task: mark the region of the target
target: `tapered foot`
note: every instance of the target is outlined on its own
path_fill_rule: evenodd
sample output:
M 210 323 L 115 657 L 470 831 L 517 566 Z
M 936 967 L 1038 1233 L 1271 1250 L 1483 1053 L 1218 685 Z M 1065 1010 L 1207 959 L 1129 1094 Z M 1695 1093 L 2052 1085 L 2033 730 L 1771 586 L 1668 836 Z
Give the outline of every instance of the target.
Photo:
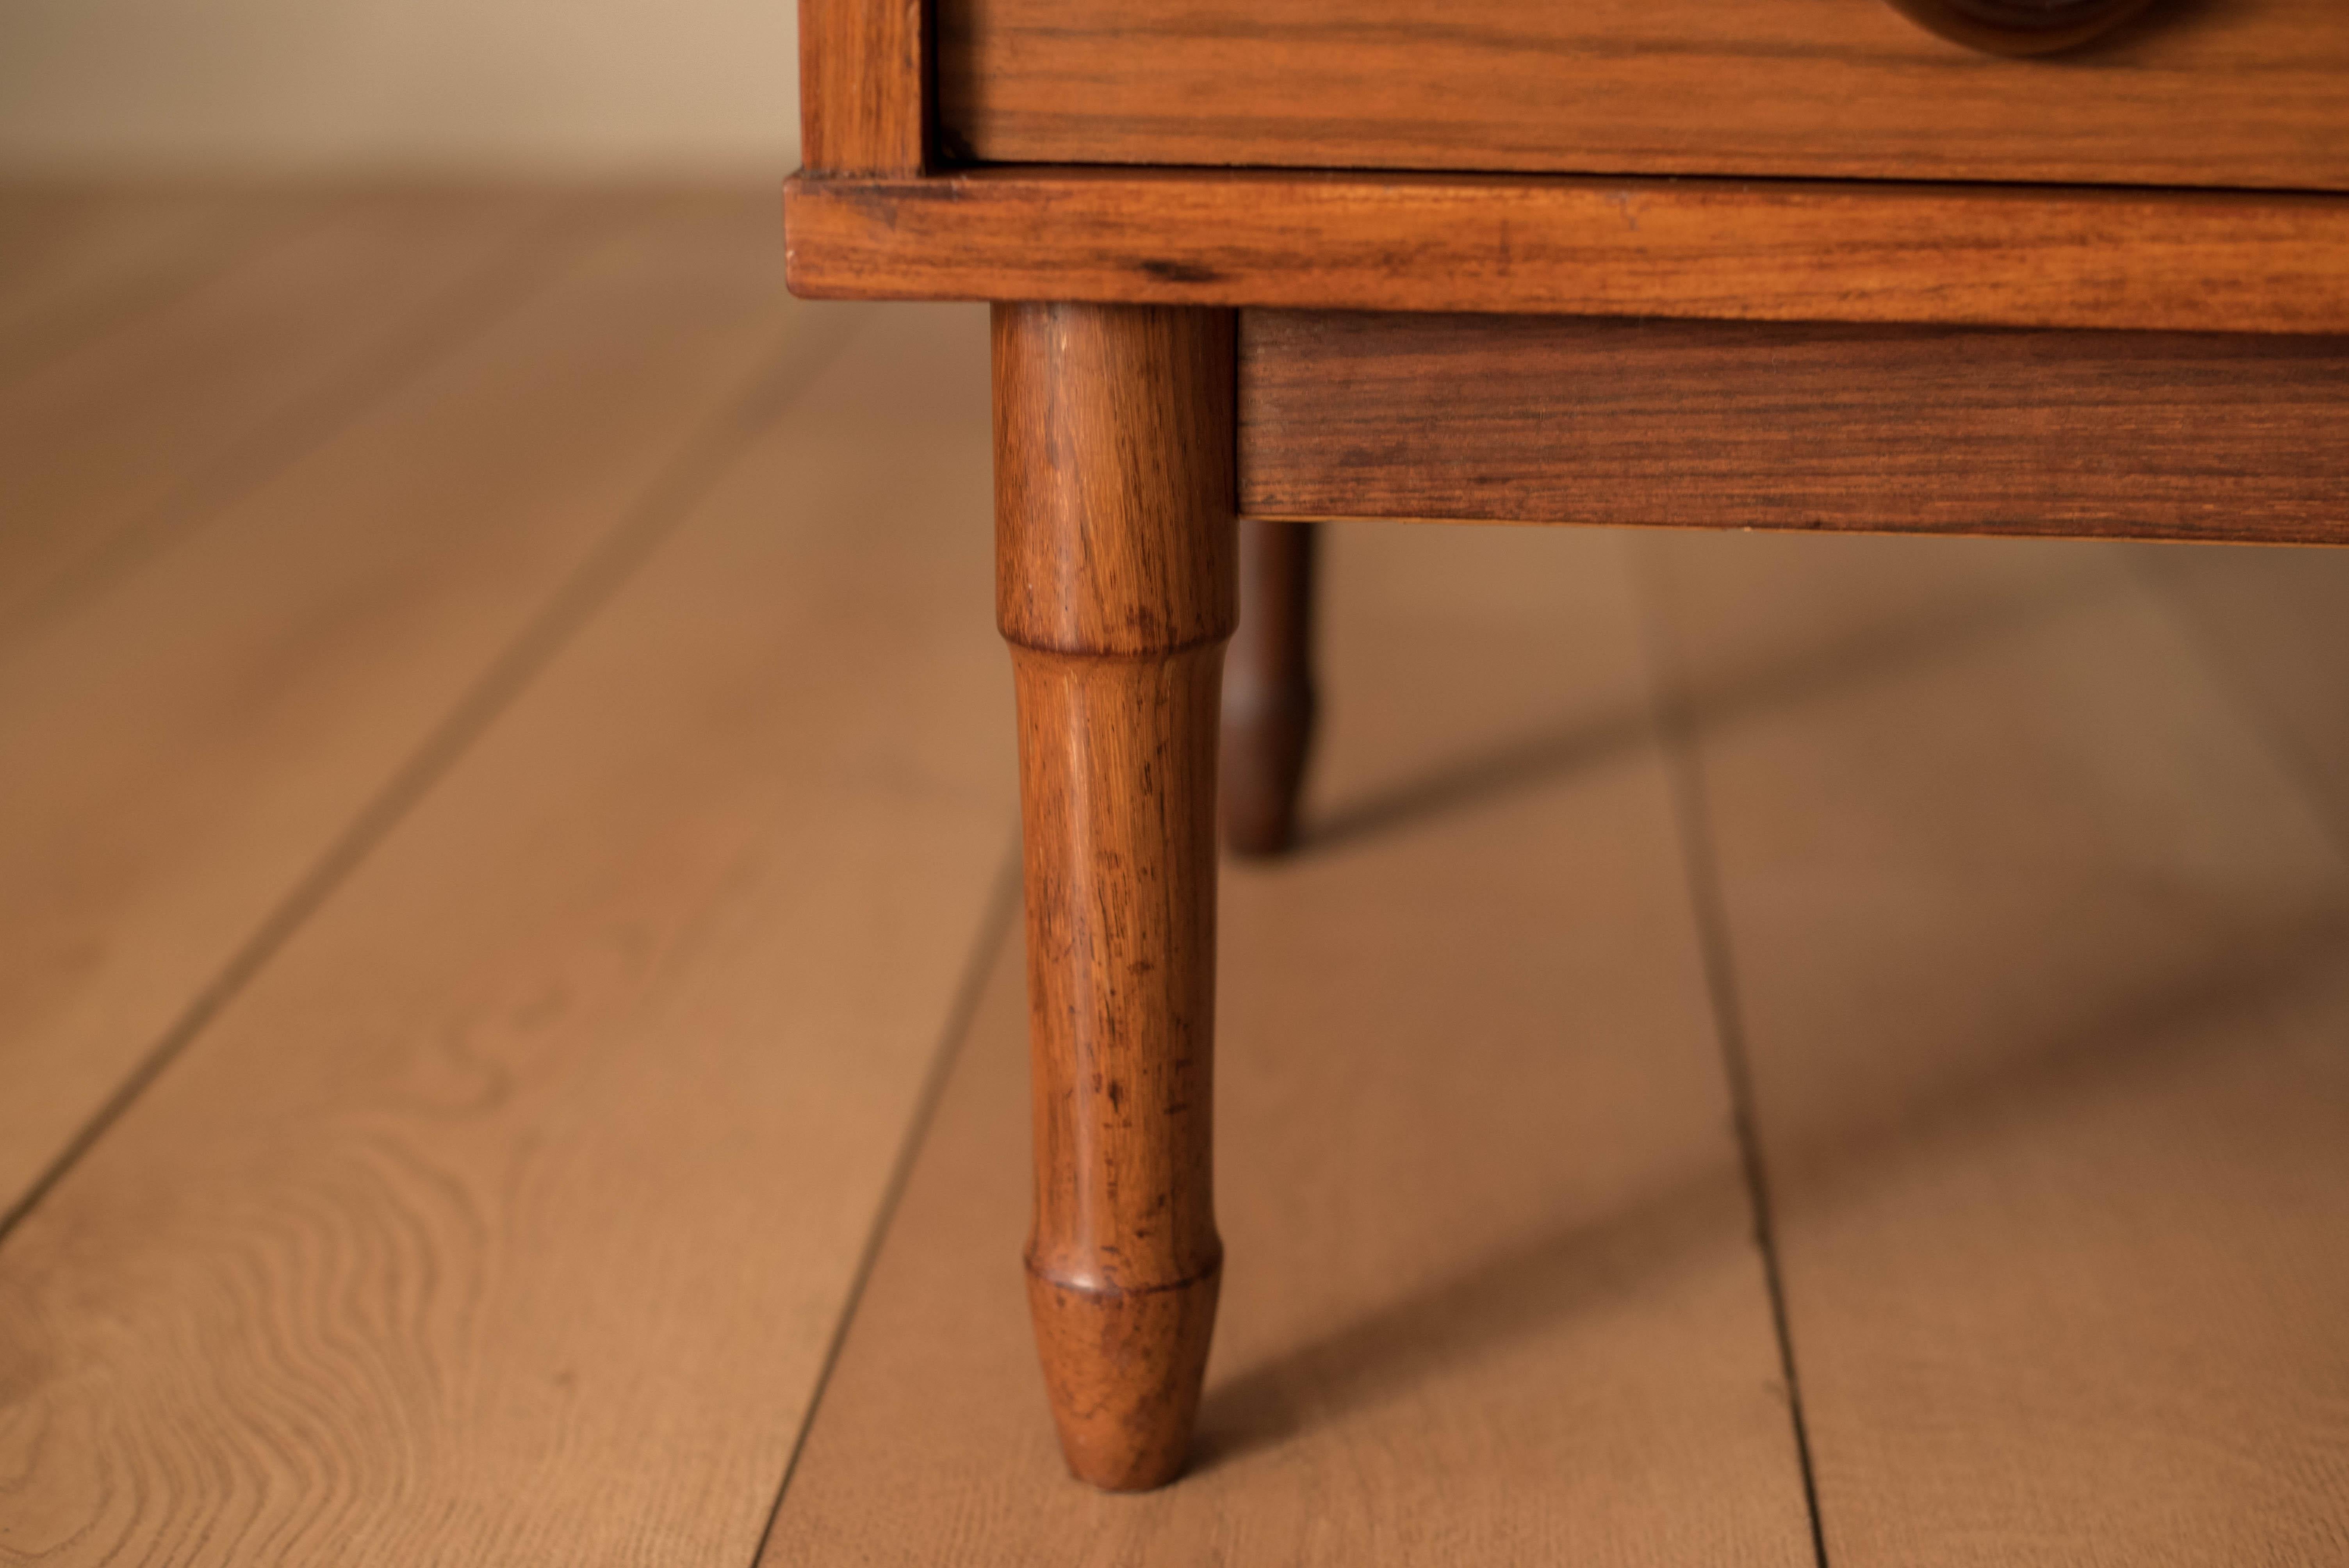
M 1251 520 L 1240 523 L 1241 620 L 1227 655 L 1223 692 L 1220 793 L 1225 843 L 1235 854 L 1273 856 L 1292 848 L 1296 839 L 1299 799 L 1318 713 L 1311 653 L 1317 524 Z
M 1173 1480 L 1185 1467 L 1216 1315 L 1221 1269 L 1219 1263 L 1201 1279 L 1139 1292 L 1071 1284 L 1029 1273 L 1031 1313 L 1060 1440 L 1071 1474 L 1101 1489 L 1122 1491 L 1150 1490 Z
M 995 315 L 999 624 L 1012 647 L 1019 714 L 1035 1150 L 1035 1219 L 1027 1253 L 1031 1307 L 1053 1415 L 1071 1470 L 1098 1487 L 1133 1491 L 1163 1484 L 1181 1470 L 1199 1398 L 1223 1260 L 1213 1216 L 1211 1168 L 1217 719 L 1224 645 L 1236 619 L 1232 319 L 1226 312 L 1077 305 L 998 305 Z

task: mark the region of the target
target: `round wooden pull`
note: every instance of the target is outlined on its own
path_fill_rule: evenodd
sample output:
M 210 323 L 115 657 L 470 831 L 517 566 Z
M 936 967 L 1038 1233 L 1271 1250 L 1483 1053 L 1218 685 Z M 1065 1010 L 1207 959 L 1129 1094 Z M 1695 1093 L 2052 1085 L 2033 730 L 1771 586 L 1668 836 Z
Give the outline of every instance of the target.
M 2149 0 L 1889 0 L 1895 7 L 1934 33 L 1969 46 L 2002 55 L 2039 55 L 2069 48 L 2101 35 L 2144 8 Z

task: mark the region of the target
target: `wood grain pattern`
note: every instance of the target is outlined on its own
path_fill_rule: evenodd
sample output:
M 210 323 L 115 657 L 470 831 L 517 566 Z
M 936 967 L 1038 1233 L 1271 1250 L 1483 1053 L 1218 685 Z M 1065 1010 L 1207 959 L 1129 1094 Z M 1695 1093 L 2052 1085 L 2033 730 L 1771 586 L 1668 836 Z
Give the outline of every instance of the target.
M 1216 741 L 1223 648 L 1237 617 L 1233 461 L 1233 317 L 1223 312 L 1073 305 L 1004 305 L 993 313 L 999 620 L 1012 654 L 1018 699 L 1034 1109 L 1035 1216 L 1026 1260 L 1035 1328 L 1052 1411 L 1071 1472 L 1105 1490 L 1146 1490 L 1170 1480 L 1185 1462 L 1215 1318 L 1223 1255 L 1213 1211 L 1213 1047 L 1216 944 Z
M 2349 190 L 2349 15 L 2333 0 L 2249 0 L 2156 6 L 2123 33 L 2055 61 L 1994 59 L 1929 35 L 1879 0 L 1463 0 L 1435 15 L 1414 0 L 940 0 L 939 96 L 947 145 L 978 161 L 1951 180 Z
M 1269 855 L 1285 851 L 1295 841 L 1299 794 L 1319 708 L 1313 670 L 1318 525 L 1245 518 L 1239 526 L 1240 621 L 1227 653 L 1221 700 L 1219 811 L 1226 848 L 1239 854 Z
M 989 170 L 912 181 L 794 180 L 786 189 L 787 266 L 793 291 L 811 297 L 1004 299 L 1883 323 L 1903 322 L 2198 331 L 2349 332 L 2349 201 L 2336 197 L 2018 188 L 1128 170 Z
M 713 195 L 617 204 L 554 263 L 542 294 L 233 502 L 0 652 L 0 713 L 7 716 L 7 831 L 0 834 L 0 1205 L 4 1213 L 140 1061 L 191 1015 L 501 654 L 657 486 L 694 438 L 807 323 L 809 315 L 772 289 L 771 211 L 753 197 Z
M 1005 1262 L 1029 1216 L 1027 1030 L 1017 958 L 1006 954 L 953 1071 L 785 1494 L 764 1565 L 1192 1568 L 1203 1562 L 1324 1568 L 1470 1568 L 1499 1563 L 1809 1565 L 1813 1560 L 1786 1409 L 1644 687 L 1635 611 L 1616 538 L 1591 531 L 1422 531 L 1368 524 L 1326 535 L 1328 717 L 1305 851 L 1278 863 L 1225 867 L 1217 1087 L 1217 1214 L 1232 1256 L 1192 1472 L 1156 1493 L 1109 1498 L 1068 1481 L 1034 1392 L 1027 1323 Z
M 809 170 L 843 175 L 915 175 L 924 170 L 929 139 L 930 54 L 926 38 L 926 0 L 800 0 L 801 157 Z
M 1264 312 L 1243 316 L 1242 508 L 1253 516 L 1371 516 L 1525 521 L 2349 542 L 2349 338 L 1749 325 Z
M 80 585 L 202 521 L 460 343 L 537 283 L 567 203 L 545 191 L 357 195 L 317 200 L 212 276 L 0 384 L 0 640 L 11 640 L 71 599 Z
M 1002 650 L 988 620 L 986 323 L 974 313 L 905 311 L 872 320 L 830 374 L 786 363 L 720 480 L 285 950 L 0 1248 L 0 1524 L 12 1563 L 748 1563 L 752 1558 L 909 1119 L 1010 850 L 1014 776 Z M 712 290 L 675 276 L 645 279 L 640 329 Z M 607 396 L 626 365 L 592 333 L 581 345 Z M 772 245 L 726 248 L 771 278 Z
M 2349 1276 L 2349 865 L 2337 835 L 2166 611 L 2103 547 L 1651 534 L 1641 542 L 1661 613 L 1685 657 L 1829 1562 L 1852 1567 L 2333 1562 L 2349 1544 L 2349 1344 L 2337 1330 Z

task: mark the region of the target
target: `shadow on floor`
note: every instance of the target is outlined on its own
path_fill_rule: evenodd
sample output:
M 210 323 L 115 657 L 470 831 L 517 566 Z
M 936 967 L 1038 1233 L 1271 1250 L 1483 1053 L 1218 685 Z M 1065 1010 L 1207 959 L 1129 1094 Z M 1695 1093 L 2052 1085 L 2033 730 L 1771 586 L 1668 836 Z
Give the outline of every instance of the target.
M 1887 678 L 1953 652 L 2085 608 L 2127 590 L 2127 579 L 2113 572 L 2066 574 L 2023 593 L 1991 595 L 1776 663 L 1741 670 L 1733 680 L 1698 683 L 1690 716 L 1698 727 L 1726 724 L 1857 684 Z M 1304 821 L 1296 855 L 1316 856 L 1488 799 L 1531 789 L 1654 740 L 1655 718 L 1644 708 L 1534 736 L 1440 764 L 1415 779 L 1335 807 Z

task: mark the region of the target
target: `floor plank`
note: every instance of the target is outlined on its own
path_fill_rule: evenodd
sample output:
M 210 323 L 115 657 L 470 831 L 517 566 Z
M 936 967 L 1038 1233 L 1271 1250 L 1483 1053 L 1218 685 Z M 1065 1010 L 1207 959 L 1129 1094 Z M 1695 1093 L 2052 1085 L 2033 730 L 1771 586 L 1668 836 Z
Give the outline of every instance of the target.
M 211 277 L 152 309 L 130 313 L 74 348 L 0 382 L 0 640 L 13 640 L 99 575 L 207 517 L 434 357 L 458 345 L 543 276 L 547 229 L 569 204 L 543 192 L 421 192 L 325 198 Z
M 1218 1058 L 1219 1206 L 1229 1261 L 1194 1473 L 1161 1493 L 1111 1499 L 1067 1479 L 1046 1418 L 1018 1280 L 1028 1185 L 1024 1036 L 1016 944 L 1007 943 L 844 1344 L 781 1510 L 765 1563 L 1806 1563 L 1812 1556 L 1795 1448 L 1615 539 L 1588 534 L 1361 528 L 1330 541 L 1328 740 L 1318 779 L 1317 839 L 1293 865 L 1226 872 Z
M 2349 871 L 2323 816 L 2121 554 L 2097 547 L 1737 539 L 1653 541 L 1644 548 L 1696 693 L 1701 748 L 1828 1559 L 1841 1568 L 1882 1564 L 2191 1564 L 2349 1561 Z M 1774 679 L 1771 669 L 1840 670 L 1835 679 Z
M 2233 695 L 2253 714 L 2317 799 L 2342 837 L 2349 840 L 2349 550 L 2227 548 L 2188 550 L 2146 547 L 2131 562 L 2165 597 Z
M 1003 929 L 1013 821 L 1009 678 L 989 616 L 984 315 L 968 308 L 885 313 L 847 358 L 789 404 L 675 535 L 0 1250 L 0 1514 L 12 1563 L 749 1563 L 895 1158 L 990 903 Z M 625 369 L 606 338 L 580 350 Z
M 304 896 L 312 877 L 567 580 L 657 492 L 667 472 L 793 338 L 825 321 L 782 296 L 771 200 L 746 195 L 656 201 L 583 239 L 534 301 L 192 531 L 183 533 L 0 655 L 0 717 L 8 744 L 8 833 L 0 837 L 0 1215 L 12 1207 L 141 1061 L 210 1006 L 213 989 Z
M 266 187 L 218 186 L 93 188 L 82 185 L 0 182 L 0 380 L 19 374 L 137 312 L 165 301 L 321 201 L 316 195 Z

